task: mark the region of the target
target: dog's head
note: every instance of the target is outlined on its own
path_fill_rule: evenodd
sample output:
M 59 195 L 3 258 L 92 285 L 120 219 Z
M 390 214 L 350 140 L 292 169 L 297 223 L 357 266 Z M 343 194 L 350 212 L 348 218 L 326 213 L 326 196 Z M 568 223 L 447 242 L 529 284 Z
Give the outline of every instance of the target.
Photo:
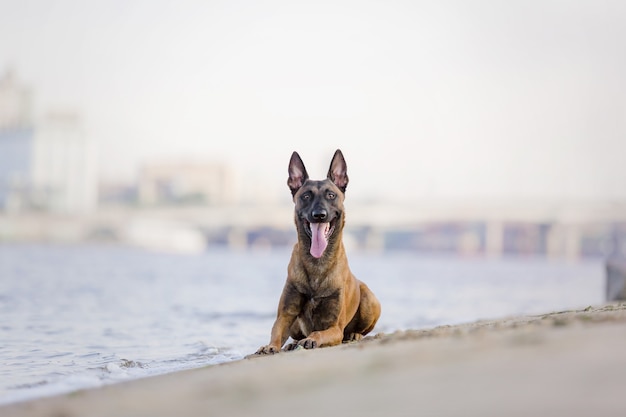
M 289 177 L 287 182 L 292 194 L 295 205 L 295 222 L 300 241 L 308 243 L 310 247 L 310 254 L 316 258 L 321 258 L 328 247 L 333 246 L 339 238 L 344 224 L 344 210 L 343 203 L 348 182 L 347 167 L 342 152 L 338 149 L 333 156 L 326 180 L 310 180 L 303 163 L 297 152 L 293 152 L 288 169 Z

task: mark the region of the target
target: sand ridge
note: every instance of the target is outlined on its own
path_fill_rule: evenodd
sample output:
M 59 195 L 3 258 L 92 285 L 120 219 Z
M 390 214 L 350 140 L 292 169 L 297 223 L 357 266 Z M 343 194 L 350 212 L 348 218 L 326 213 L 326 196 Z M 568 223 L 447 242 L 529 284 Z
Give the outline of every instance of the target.
M 122 383 L 97 389 L 0 407 L 0 415 L 8 417 L 151 416 L 272 416 L 290 414 L 305 416 L 333 415 L 410 416 L 502 416 L 557 415 L 578 416 L 626 416 L 626 402 L 623 397 L 626 386 L 626 303 L 617 303 L 577 310 L 483 321 L 453 326 L 442 326 L 426 330 L 410 330 L 367 337 L 363 341 L 329 348 L 288 352 Z

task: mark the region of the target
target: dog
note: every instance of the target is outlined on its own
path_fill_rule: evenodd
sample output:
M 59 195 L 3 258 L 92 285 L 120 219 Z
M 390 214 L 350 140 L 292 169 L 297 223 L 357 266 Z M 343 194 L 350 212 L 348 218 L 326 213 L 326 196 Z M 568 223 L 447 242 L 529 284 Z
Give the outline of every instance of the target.
M 326 180 L 311 180 L 298 153 L 293 151 L 288 168 L 288 184 L 295 206 L 294 215 L 297 237 L 288 266 L 287 277 L 278 306 L 277 317 L 271 331 L 270 343 L 259 348 L 255 354 L 259 355 L 279 353 L 290 336 L 294 340 L 282 349 L 288 351 L 301 347 L 307 349 L 337 345 L 343 342 L 360 340 L 373 329 L 381 313 L 380 303 L 367 285 L 355 278 L 350 269 L 342 240 L 342 233 L 345 222 L 344 198 L 348 182 L 347 167 L 342 152 L 338 149 L 333 156 Z

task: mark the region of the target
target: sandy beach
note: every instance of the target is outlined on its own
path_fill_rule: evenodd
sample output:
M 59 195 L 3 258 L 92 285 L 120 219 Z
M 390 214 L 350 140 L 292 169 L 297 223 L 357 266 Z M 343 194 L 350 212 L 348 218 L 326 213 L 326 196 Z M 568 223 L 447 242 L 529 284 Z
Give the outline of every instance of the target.
M 134 381 L 1 407 L 0 415 L 29 417 L 128 416 L 270 416 L 294 414 L 300 416 L 379 415 L 418 416 L 622 416 L 626 415 L 626 302 L 587 308 L 583 310 L 546 313 L 542 315 L 506 318 L 424 330 L 405 331 L 369 337 L 358 343 L 307 351 L 303 350 L 264 357 L 254 357 L 234 362 Z

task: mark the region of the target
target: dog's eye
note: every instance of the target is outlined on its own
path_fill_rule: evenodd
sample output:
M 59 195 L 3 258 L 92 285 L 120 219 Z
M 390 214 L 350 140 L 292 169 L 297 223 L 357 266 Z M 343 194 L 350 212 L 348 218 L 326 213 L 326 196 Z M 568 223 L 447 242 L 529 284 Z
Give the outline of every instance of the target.
M 306 193 L 302 195 L 301 198 L 303 201 L 307 201 L 311 198 L 311 194 L 310 193 Z
M 332 200 L 336 198 L 336 194 L 332 192 L 328 192 L 327 195 L 327 199 Z

